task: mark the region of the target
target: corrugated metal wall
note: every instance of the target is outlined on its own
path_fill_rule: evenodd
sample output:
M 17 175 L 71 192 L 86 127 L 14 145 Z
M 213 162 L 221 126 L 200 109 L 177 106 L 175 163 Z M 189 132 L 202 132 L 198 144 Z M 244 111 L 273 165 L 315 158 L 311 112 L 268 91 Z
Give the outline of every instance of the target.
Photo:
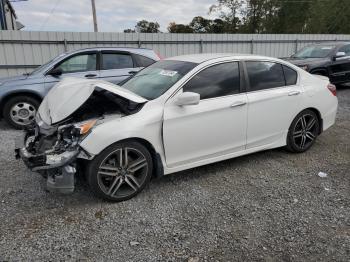
M 0 31 L 0 76 L 10 76 L 32 71 L 33 68 L 44 63 L 63 52 L 89 47 L 104 46 L 121 46 L 151 48 L 163 56 L 167 57 L 184 54 L 197 53 L 227 52 L 230 53 L 250 53 L 278 57 L 288 56 L 294 53 L 297 49 L 314 42 L 341 40 L 350 41 L 350 35 L 313 35 L 281 34 L 277 35 L 273 34 L 175 34 L 161 33 L 157 34 L 119 33 L 59 32 L 4 31 Z

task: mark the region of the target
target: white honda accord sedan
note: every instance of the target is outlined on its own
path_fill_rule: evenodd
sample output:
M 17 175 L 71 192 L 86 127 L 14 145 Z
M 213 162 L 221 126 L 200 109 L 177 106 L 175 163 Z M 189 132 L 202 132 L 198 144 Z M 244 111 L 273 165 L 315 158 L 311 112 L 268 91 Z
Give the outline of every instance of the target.
M 40 173 L 47 178 L 47 188 L 52 191 L 67 193 L 73 191 L 76 171 L 84 173 L 93 192 L 102 198 L 114 201 L 122 201 L 132 198 L 143 189 L 153 176 L 160 176 L 263 150 L 285 146 L 291 152 L 303 152 L 309 149 L 320 134 L 334 124 L 338 105 L 335 88 L 327 78 L 313 75 L 287 62 L 273 58 L 252 55 L 218 54 L 198 54 L 170 58 L 157 62 L 141 71 L 122 85 L 118 86 L 99 80 L 87 80 L 67 78 L 54 87 L 45 98 L 38 111 L 35 122 L 18 141 L 16 152 L 29 168 Z

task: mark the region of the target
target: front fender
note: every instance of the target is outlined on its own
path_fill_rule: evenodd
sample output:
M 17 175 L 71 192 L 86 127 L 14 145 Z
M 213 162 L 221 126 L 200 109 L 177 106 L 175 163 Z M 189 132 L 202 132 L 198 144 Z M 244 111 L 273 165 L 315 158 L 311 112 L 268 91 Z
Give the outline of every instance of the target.
M 137 138 L 145 140 L 150 143 L 159 154 L 163 157 L 162 132 L 162 110 L 153 110 L 153 112 L 149 111 L 142 113 L 142 109 L 140 112 L 133 115 L 128 116 L 112 120 L 110 120 L 95 127 L 89 135 L 81 142 L 80 146 L 91 155 L 97 155 L 107 147 L 119 141 L 127 139 Z
M 6 99 L 17 95 L 21 95 L 25 94 L 34 96 L 42 99 L 45 95 L 45 88 L 43 83 L 39 83 L 37 84 L 30 85 L 16 86 L 9 86 L 5 85 L 0 87 L 0 104 L 3 104 Z

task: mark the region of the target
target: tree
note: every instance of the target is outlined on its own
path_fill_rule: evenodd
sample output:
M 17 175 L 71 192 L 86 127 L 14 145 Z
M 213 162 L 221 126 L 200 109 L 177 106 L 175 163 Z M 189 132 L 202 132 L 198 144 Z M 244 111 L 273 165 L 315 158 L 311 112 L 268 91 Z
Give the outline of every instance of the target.
M 168 27 L 167 30 L 168 28 L 169 33 L 193 33 L 193 29 L 188 25 L 180 24 L 176 24 L 175 22 L 171 22 Z
M 189 25 L 189 27 L 191 27 L 194 33 L 209 33 L 211 32 L 211 28 L 212 20 L 206 19 L 200 16 L 198 16 L 193 18 Z
M 131 29 L 126 29 L 125 28 L 124 33 L 135 33 L 135 30 Z
M 350 5 L 348 0 L 338 0 L 336 1 L 316 1 L 313 5 L 310 13 L 310 17 L 306 25 L 306 33 L 329 34 L 350 34 L 350 15 L 349 17 L 350 9 Z
M 306 27 L 307 22 L 310 16 L 311 9 L 314 3 L 307 1 L 294 2 L 286 1 L 275 1 L 270 0 L 271 8 L 268 15 L 265 19 L 264 24 L 266 34 L 267 33 L 291 33 L 289 34 L 298 33 L 305 33 Z
M 263 18 L 266 14 L 266 13 L 264 9 L 266 4 L 266 0 L 247 0 L 246 7 L 242 12 L 243 18 L 243 25 L 241 29 L 242 32 L 249 33 L 262 33 L 264 27 L 263 22 Z
M 241 21 L 238 15 L 242 12 L 243 5 L 245 1 L 243 0 L 217 0 L 217 4 L 216 5 L 212 5 L 209 10 L 209 13 L 219 13 L 219 17 L 226 23 L 225 27 L 225 31 L 227 32 L 234 33 L 238 31 Z
M 135 27 L 135 31 L 141 33 L 156 33 L 160 32 L 159 29 L 160 26 L 159 25 L 157 22 L 150 22 L 146 20 L 140 20 Z
M 218 19 L 214 19 L 211 24 L 211 33 L 224 33 L 226 32 L 226 28 L 228 27 L 227 23 L 221 19 L 217 18 Z

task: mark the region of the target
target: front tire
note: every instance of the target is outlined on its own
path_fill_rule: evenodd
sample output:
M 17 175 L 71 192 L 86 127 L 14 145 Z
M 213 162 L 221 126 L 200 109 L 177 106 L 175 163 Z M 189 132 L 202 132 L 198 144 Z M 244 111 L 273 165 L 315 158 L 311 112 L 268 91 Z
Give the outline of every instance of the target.
M 17 129 L 22 129 L 26 126 L 30 125 L 33 122 L 40 103 L 37 99 L 31 97 L 20 95 L 22 96 L 17 96 L 10 99 L 5 103 L 3 111 L 3 116 L 7 123 L 13 127 Z
M 101 198 L 112 201 L 118 202 L 127 200 L 135 196 L 143 190 L 150 180 L 153 169 L 153 164 L 151 154 L 144 145 L 134 141 L 127 141 L 114 144 L 104 150 L 89 163 L 87 170 L 87 180 L 94 194 Z
M 320 125 L 318 117 L 314 111 L 308 109 L 301 112 L 296 116 L 291 125 L 288 132 L 287 141 L 287 149 L 292 152 L 299 153 L 307 151 L 315 143 L 316 139 L 320 132 Z

